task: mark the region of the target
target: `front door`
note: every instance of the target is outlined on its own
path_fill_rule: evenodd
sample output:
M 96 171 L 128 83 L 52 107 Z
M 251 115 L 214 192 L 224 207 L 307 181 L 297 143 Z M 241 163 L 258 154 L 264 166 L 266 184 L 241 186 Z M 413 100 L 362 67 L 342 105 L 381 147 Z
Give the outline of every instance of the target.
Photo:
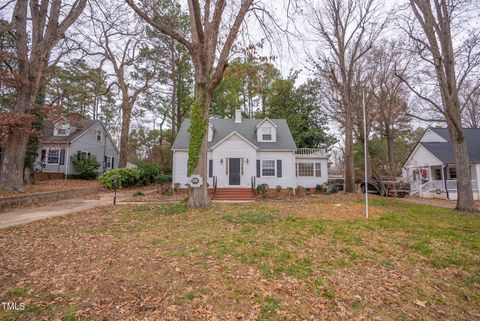
M 240 185 L 240 158 L 230 158 L 229 161 L 229 185 Z

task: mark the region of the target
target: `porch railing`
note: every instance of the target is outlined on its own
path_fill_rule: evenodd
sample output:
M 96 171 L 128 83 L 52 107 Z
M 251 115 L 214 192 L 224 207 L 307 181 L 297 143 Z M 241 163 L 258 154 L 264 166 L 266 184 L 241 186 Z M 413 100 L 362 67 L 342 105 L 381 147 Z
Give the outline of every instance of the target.
M 423 184 L 420 183 L 420 181 L 411 183 L 411 189 L 410 194 L 412 195 L 416 193 L 426 193 L 438 190 L 445 192 L 445 190 L 452 191 L 457 191 L 457 180 L 447 180 L 446 182 L 442 180 L 430 180 Z M 472 191 L 479 191 L 478 181 L 472 179 Z
M 307 157 L 311 157 L 326 156 L 326 150 L 321 148 L 299 148 L 295 151 L 295 155 Z

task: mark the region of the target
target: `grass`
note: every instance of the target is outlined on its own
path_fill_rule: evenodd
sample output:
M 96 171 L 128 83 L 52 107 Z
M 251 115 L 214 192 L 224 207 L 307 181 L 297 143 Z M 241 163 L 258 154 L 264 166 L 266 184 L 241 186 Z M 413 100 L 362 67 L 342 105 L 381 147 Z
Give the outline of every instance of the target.
M 235 319 L 239 316 L 251 320 L 341 319 L 445 319 L 476 320 L 480 312 L 480 219 L 478 215 L 376 197 L 371 202 L 371 218 L 367 223 L 363 218 L 362 200 L 336 196 L 309 200 L 271 201 L 249 204 L 218 204 L 208 209 L 190 210 L 182 204 L 149 204 L 109 207 L 83 214 L 53 219 L 0 231 L 0 267 L 8 267 L 0 277 L 0 294 L 2 301 L 27 302 L 27 308 L 22 311 L 0 310 L 0 320 L 62 319 L 67 320 L 126 319 Z M 427 303 L 424 308 L 415 304 L 416 300 Z

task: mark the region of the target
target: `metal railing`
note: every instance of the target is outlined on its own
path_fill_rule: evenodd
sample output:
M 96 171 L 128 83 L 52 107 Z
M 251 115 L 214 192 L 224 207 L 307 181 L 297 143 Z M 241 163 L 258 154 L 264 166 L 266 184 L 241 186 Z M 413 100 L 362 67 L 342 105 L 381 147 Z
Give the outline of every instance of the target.
M 214 194 L 216 193 L 217 187 L 217 176 L 213 176 L 213 180 Z
M 295 155 L 302 156 L 311 157 L 326 156 L 326 150 L 321 148 L 299 148 L 295 150 Z

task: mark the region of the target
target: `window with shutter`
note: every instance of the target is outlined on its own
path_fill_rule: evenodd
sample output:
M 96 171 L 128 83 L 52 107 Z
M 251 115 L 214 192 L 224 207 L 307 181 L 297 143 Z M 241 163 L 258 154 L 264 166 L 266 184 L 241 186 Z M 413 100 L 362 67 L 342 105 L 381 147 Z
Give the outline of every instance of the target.
M 213 159 L 210 159 L 209 162 L 209 167 L 208 169 L 209 177 L 213 177 Z

